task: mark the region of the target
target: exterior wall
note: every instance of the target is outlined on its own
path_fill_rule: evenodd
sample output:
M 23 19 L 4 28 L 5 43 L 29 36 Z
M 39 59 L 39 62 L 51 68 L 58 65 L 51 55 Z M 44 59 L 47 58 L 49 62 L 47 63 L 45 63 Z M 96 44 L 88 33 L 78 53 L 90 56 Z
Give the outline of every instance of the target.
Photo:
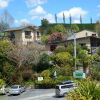
M 16 31 L 14 32 L 15 36 L 15 43 L 19 45 L 20 44 L 22 43 L 22 36 L 21 31 Z
M 27 27 L 29 28 L 26 28 L 18 30 L 14 30 L 8 31 L 8 32 L 10 36 L 13 32 L 14 37 L 11 37 L 11 41 L 15 43 L 16 44 L 21 45 L 21 44 L 25 45 L 30 44 L 36 41 L 40 41 L 41 39 L 41 35 L 36 28 L 36 30 L 35 30 L 31 28 Z M 25 31 L 29 31 L 31 33 L 26 33 L 27 35 L 26 34 L 25 36 Z
M 88 30 L 84 30 L 80 32 L 79 31 L 76 35 L 76 38 L 80 38 L 85 37 L 92 36 L 92 34 L 96 34 L 97 37 L 99 35 L 95 32 L 87 31 Z
M 40 31 L 38 34 L 36 30 L 35 35 L 35 39 L 36 41 L 40 41 L 41 40 L 41 36 Z
M 87 44 L 85 45 L 89 48 L 87 49 L 91 49 L 90 38 L 79 38 L 81 39 L 76 39 L 76 44 L 80 44 L 78 45 L 85 43 L 83 44 Z M 68 41 L 68 45 L 70 43 L 73 43 L 73 40 L 69 40 L 71 41 Z
M 31 38 L 25 38 L 25 31 L 22 31 L 21 35 L 22 37 L 22 44 L 27 45 L 27 42 L 34 42 L 35 38 L 34 39 L 35 35 L 34 37 L 34 33 L 35 32 L 31 31 Z

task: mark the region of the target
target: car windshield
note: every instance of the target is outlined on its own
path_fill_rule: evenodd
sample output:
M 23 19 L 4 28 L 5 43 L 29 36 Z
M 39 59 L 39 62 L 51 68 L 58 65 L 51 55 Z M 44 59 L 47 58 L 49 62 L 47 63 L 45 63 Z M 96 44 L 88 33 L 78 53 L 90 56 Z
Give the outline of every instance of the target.
M 75 83 L 72 81 L 65 81 L 61 82 L 61 84 L 66 84 Z
M 13 85 L 12 87 L 11 85 L 11 88 L 16 89 L 19 87 L 17 85 Z

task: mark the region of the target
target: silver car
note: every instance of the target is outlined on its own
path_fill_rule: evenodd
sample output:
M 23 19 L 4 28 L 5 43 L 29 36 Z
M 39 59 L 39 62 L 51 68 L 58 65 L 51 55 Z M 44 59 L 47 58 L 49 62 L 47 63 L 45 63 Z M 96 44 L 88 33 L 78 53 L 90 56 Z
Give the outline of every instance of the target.
M 64 96 L 68 93 L 76 88 L 76 86 L 74 82 L 65 81 L 67 82 L 63 82 L 60 84 L 56 85 L 55 90 L 56 97 L 57 96 Z
M 9 95 L 21 94 L 21 93 L 25 91 L 25 87 L 24 87 L 20 85 L 12 85 L 10 89 L 9 90 Z

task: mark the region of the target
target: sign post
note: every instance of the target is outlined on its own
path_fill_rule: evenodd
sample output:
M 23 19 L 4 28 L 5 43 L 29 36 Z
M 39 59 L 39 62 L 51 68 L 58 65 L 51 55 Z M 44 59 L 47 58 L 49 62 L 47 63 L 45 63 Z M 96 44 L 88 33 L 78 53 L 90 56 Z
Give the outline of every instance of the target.
M 73 72 L 73 77 L 76 78 L 80 79 L 85 78 L 86 78 L 86 75 L 83 71 L 77 70 Z

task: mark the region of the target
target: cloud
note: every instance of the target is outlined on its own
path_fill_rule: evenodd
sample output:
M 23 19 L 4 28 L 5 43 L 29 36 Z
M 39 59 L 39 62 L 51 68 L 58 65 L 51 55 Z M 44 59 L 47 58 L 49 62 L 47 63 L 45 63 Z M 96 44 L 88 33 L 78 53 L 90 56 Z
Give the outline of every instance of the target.
M 96 6 L 98 7 L 99 8 L 100 8 L 100 4 Z
M 73 23 L 79 24 L 80 22 L 80 20 L 76 19 L 75 20 L 74 18 Z
M 42 15 L 46 14 L 46 12 L 41 6 L 37 6 L 37 7 L 29 11 L 29 15 L 33 16 Z
M 46 11 L 45 10 L 43 7 L 39 6 L 37 6 L 37 7 L 29 11 L 29 15 L 30 15 L 32 20 L 38 19 L 42 20 L 44 18 L 48 20 L 50 22 L 54 22 L 54 15 L 53 15 L 50 13 L 49 13 Z
M 57 14 L 58 18 L 62 18 L 63 16 L 63 12 L 66 18 L 69 18 L 69 14 L 70 15 L 75 18 L 79 18 L 80 14 L 81 16 L 85 16 L 87 13 L 88 12 L 79 7 L 75 7 L 71 8 L 72 9 L 62 11 Z
M 20 19 L 22 20 L 15 20 L 15 24 L 23 26 L 28 25 L 30 25 L 31 24 L 29 20 L 25 19 Z
M 54 15 L 53 15 L 49 13 L 48 12 L 45 16 L 41 17 L 41 19 L 45 18 L 46 19 L 51 23 L 54 23 L 55 22 Z
M 8 7 L 10 0 L 0 0 L 0 8 L 2 9 Z
M 47 0 L 26 0 L 26 3 L 28 7 L 31 7 L 41 5 L 47 2 Z

